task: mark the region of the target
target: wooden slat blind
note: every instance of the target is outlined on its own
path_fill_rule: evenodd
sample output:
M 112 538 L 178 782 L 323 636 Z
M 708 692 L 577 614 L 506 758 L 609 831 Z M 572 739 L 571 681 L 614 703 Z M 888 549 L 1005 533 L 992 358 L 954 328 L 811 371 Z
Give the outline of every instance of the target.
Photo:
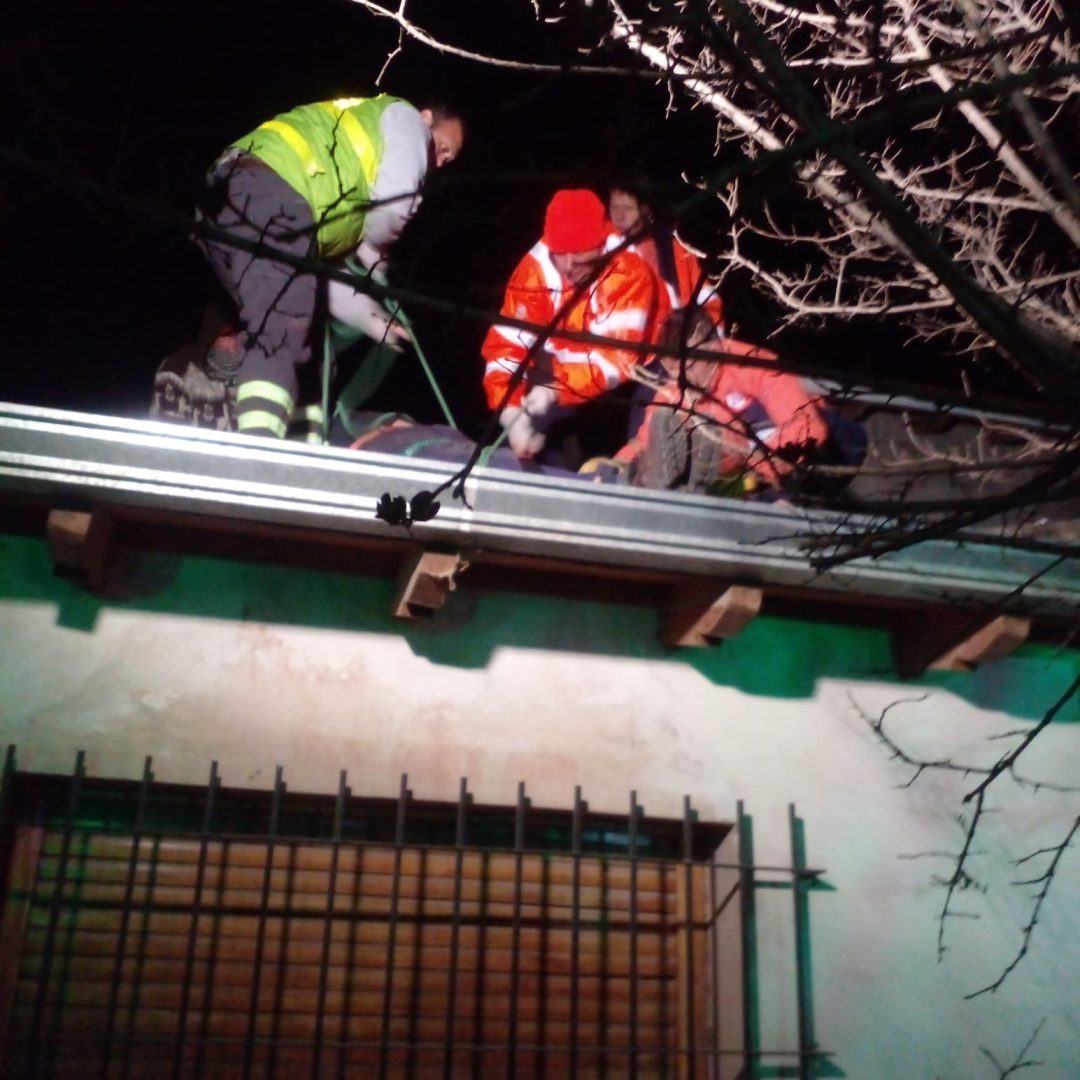
M 290 840 L 260 842 L 77 833 L 64 862 L 62 833 L 39 831 L 40 855 L 23 914 L 26 930 L 10 1009 L 8 1065 L 17 1076 L 41 983 L 46 978 L 44 1019 L 39 1023 L 55 1077 L 171 1075 L 175 1054 L 181 1076 L 242 1076 L 246 1054 L 251 1076 L 310 1076 L 320 1030 L 319 1075 L 400 1076 L 531 1076 L 561 1078 L 570 1075 L 572 1043 L 578 1076 L 629 1075 L 630 1029 L 636 1031 L 636 1064 L 639 1077 L 706 1075 L 700 1060 L 682 1052 L 690 1030 L 704 1037 L 710 959 L 704 931 L 708 886 L 706 867 L 642 859 L 632 876 L 629 859 L 579 855 L 575 909 L 575 859 L 568 855 L 521 855 L 519 890 L 515 853 L 468 850 L 457 851 L 346 843 L 333 845 Z M 108 1004 L 116 993 L 109 1060 L 104 1066 Z M 55 925 L 53 955 L 46 955 L 51 919 Z M 517 1048 L 509 1059 L 512 1028 Z

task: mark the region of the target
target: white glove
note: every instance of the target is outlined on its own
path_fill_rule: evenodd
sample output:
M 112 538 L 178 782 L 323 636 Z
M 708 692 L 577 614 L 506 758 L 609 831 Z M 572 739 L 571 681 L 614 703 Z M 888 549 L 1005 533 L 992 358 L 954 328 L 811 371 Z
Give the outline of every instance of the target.
M 556 393 L 552 388 L 542 385 L 532 387 L 525 395 L 522 402 L 525 413 L 530 417 L 536 420 L 546 416 L 556 403 Z
M 513 453 L 520 458 L 532 458 L 543 449 L 546 439 L 545 434 L 535 428 L 529 414 L 519 406 L 507 406 L 499 416 L 500 424 L 507 433 L 507 440 Z
M 327 302 L 330 315 L 344 324 L 360 330 L 375 341 L 384 342 L 398 352 L 410 341 L 409 333 L 401 324 L 393 320 L 380 302 L 373 297 L 337 280 L 332 280 L 328 283 Z

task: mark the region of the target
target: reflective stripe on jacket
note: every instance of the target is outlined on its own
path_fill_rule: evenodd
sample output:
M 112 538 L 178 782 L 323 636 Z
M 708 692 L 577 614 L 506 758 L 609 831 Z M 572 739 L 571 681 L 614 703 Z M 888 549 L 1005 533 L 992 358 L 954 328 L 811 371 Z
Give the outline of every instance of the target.
M 388 94 L 369 98 L 348 98 L 299 106 L 264 123 L 232 145 L 261 159 L 307 200 L 317 221 L 318 254 L 329 257 L 342 256 L 356 247 L 361 237 L 371 189 L 385 150 L 379 121 L 388 106 L 399 99 Z
M 554 388 L 558 404 L 573 407 L 627 381 L 631 368 L 646 359 L 640 354 L 610 345 L 591 345 L 559 337 L 558 330 L 590 333 L 632 343 L 654 341 L 671 309 L 668 298 L 658 279 L 641 257 L 628 251 L 615 254 L 581 297 L 559 316 L 555 332 L 546 341 L 533 362 L 529 376 L 518 385 L 508 402 L 503 401 L 510 380 L 523 362 L 543 328 L 550 325 L 576 290 L 561 279 L 546 245 L 539 241 L 520 261 L 507 286 L 500 314 L 535 324 L 536 329 L 528 331 L 496 323 L 489 330 L 481 348 L 485 364 L 483 383 L 489 407 L 496 410 L 505 404 L 518 405 L 530 385 L 544 384 Z

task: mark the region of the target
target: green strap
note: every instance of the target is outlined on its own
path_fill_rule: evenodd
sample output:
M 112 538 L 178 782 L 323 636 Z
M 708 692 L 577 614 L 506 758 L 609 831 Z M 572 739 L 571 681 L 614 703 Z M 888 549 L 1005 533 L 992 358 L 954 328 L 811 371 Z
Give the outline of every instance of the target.
M 477 459 L 477 464 L 482 467 L 486 467 L 495 450 L 499 448 L 505 441 L 507 437 L 507 430 L 504 428 L 494 442 L 482 449 Z
M 457 430 L 460 430 L 417 338 L 412 324 L 399 304 L 388 298 L 384 303 L 392 318 L 401 323 L 409 332 L 414 349 L 448 425 Z
M 411 321 L 398 303 L 387 297 L 383 304 L 391 318 L 396 320 L 409 331 L 413 347 L 446 421 L 454 430 L 460 430 L 417 338 Z M 349 270 L 359 278 L 367 277 L 369 272 L 351 256 L 344 260 Z M 369 392 L 368 397 L 385 377 L 386 371 L 383 370 Z
M 370 342 L 368 347 L 354 374 L 342 389 L 338 396 L 339 407 L 344 411 L 360 408 L 374 395 L 392 369 L 400 353 L 384 343 Z
M 331 339 L 331 333 L 328 319 L 324 335 L 323 350 L 322 391 L 321 397 L 322 415 L 321 423 L 323 445 L 329 445 L 331 418 L 330 406 L 329 402 L 331 373 L 335 354 Z

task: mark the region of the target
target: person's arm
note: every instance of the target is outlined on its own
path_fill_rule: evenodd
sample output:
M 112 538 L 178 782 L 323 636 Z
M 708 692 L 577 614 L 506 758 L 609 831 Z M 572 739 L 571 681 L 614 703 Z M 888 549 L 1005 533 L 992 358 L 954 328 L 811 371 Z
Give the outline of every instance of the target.
M 526 255 L 515 269 L 508 283 L 500 313 L 506 316 L 536 324 L 536 332 L 494 322 L 480 347 L 484 363 L 483 387 L 489 408 L 494 410 L 508 406 L 519 406 L 528 388 L 523 379 L 515 388 L 509 399 L 504 402 L 510 382 L 536 341 L 539 330 L 550 322 L 554 312 L 551 296 L 539 267 L 531 256 Z
M 383 259 L 421 203 L 420 188 L 428 172 L 431 137 L 431 132 L 418 111 L 405 101 L 391 103 L 383 112 L 380 124 L 384 146 L 383 155 L 369 193 L 372 206 L 366 215 L 358 256 L 363 264 L 371 269 L 379 259 Z
M 380 120 L 384 145 L 383 156 L 369 193 L 372 207 L 365 216 L 363 230 L 356 256 L 361 265 L 378 280 L 386 280 L 380 265 L 420 204 L 419 190 L 428 168 L 431 133 L 419 112 L 407 102 L 394 102 L 387 107 Z M 330 280 L 327 290 L 328 309 L 333 318 L 397 349 L 410 340 L 407 330 L 392 319 L 383 304 L 366 292 L 337 280 Z

